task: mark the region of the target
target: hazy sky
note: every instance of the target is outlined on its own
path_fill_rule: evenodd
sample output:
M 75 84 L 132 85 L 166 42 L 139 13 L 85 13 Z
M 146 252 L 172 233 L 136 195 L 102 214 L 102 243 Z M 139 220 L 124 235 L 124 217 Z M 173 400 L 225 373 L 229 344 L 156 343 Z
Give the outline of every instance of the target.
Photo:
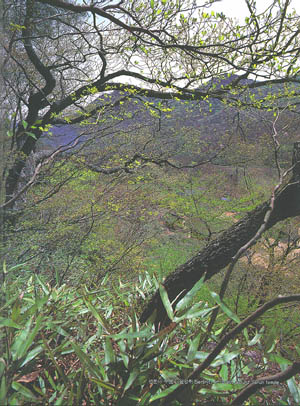
M 243 0 L 222 0 L 212 6 L 212 9 L 216 11 L 222 12 L 229 17 L 233 17 L 237 18 L 242 21 L 244 21 L 245 16 L 249 15 L 249 12 Z M 268 0 L 257 0 L 256 4 L 259 12 L 265 10 L 272 1 Z M 300 13 L 300 0 L 292 0 L 290 7 L 296 9 Z

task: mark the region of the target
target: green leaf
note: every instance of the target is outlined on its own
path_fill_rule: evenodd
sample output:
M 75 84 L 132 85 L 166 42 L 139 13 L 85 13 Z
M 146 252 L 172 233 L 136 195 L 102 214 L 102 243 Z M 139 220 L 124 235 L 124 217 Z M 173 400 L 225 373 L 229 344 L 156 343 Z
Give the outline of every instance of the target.
M 12 346 L 12 350 L 13 360 L 21 358 L 23 351 L 23 344 L 28 338 L 32 323 L 33 323 L 34 317 L 33 315 L 27 322 L 25 326 L 19 335 L 15 337 L 15 339 Z
M 11 318 L 12 321 L 17 323 L 19 321 L 21 309 L 21 302 L 19 298 L 20 297 L 18 297 L 15 302 L 12 309 Z
M 276 354 L 271 354 L 267 356 L 270 361 L 278 363 L 280 366 L 291 365 L 292 365 L 292 362 L 289 360 L 285 358 L 280 355 Z
M 110 326 L 108 321 L 106 320 L 104 316 L 101 315 L 89 300 L 85 297 L 84 296 L 84 301 L 86 305 L 90 311 L 96 319 L 106 330 L 106 331 L 111 332 L 112 330 L 111 326 Z
M 16 300 L 17 300 L 17 299 L 19 295 L 18 294 L 14 296 L 6 302 L 4 306 L 0 308 L 0 313 L 2 313 L 4 309 L 9 308 L 10 308 L 11 304 Z M 0 317 L 0 320 L 4 319 L 3 320 L 5 319 Z M 1 321 L 0 324 L 1 326 Z
M 128 379 L 124 388 L 124 391 L 126 391 L 133 383 L 137 377 L 140 373 L 139 369 L 137 369 L 135 368 L 130 374 Z
M 39 389 L 41 390 L 42 394 L 45 394 L 46 392 L 45 382 L 43 378 L 40 375 L 38 378 L 40 387 Z M 36 387 L 34 384 L 34 388 L 36 389 Z
M 93 378 L 91 378 L 92 381 L 96 383 L 102 387 L 111 391 L 114 392 L 116 389 L 112 384 L 105 382 L 99 379 Z
M 258 332 L 248 343 L 248 346 L 252 346 L 256 344 L 259 341 L 263 334 L 263 332 Z
M 159 290 L 161 298 L 168 316 L 172 322 L 174 319 L 174 315 L 171 303 L 170 303 L 167 292 L 163 285 L 161 283 L 159 286 Z
M 225 383 L 224 383 L 216 383 L 212 385 L 212 389 L 214 389 L 218 391 L 235 391 L 243 388 L 244 384 Z
M 151 403 L 156 400 L 161 398 L 165 397 L 174 391 L 179 385 L 180 384 L 175 384 L 171 386 L 158 394 L 154 395 L 150 400 L 149 403 Z
M 6 382 L 6 378 L 4 375 L 1 380 L 0 391 L 0 404 L 6 404 L 7 397 L 6 399 L 6 397 L 8 388 L 7 387 Z
M 246 338 L 247 344 L 249 341 L 249 337 L 247 328 L 244 328 L 243 331 L 244 337 Z
M 204 282 L 204 280 L 205 276 L 203 276 L 193 287 L 177 304 L 175 310 L 176 311 L 178 311 L 184 309 L 188 307 L 195 296 L 201 288 Z
M 147 406 L 149 403 L 149 398 L 151 397 L 151 393 L 147 392 L 141 397 L 143 398 L 140 398 L 138 405 L 141 406 Z
M 151 9 L 153 9 L 154 11 L 155 4 L 154 0 L 150 0 L 150 5 Z
M 57 389 L 56 385 L 52 377 L 46 369 L 45 371 L 45 375 L 47 378 L 50 384 L 54 390 L 55 392 Z
M 28 128 L 28 123 L 24 120 L 22 120 L 22 124 L 24 129 L 26 130 L 27 126 Z
M 111 335 L 108 336 L 114 339 L 114 340 L 129 339 L 140 338 L 149 337 L 151 333 L 151 332 L 147 327 L 147 329 L 135 332 L 127 332 Z
M 42 289 L 46 295 L 49 295 L 49 290 L 44 283 L 39 277 L 38 275 L 35 275 L 36 279 L 41 287 L 42 287 Z
M 109 364 L 113 362 L 115 362 L 115 356 L 111 342 L 111 339 L 108 337 L 106 337 L 104 345 L 105 363 L 105 364 Z
M 237 323 L 239 323 L 241 322 L 237 315 L 232 312 L 221 300 L 219 296 L 216 292 L 210 292 L 211 295 L 216 302 L 221 308 L 225 314 Z
M 179 317 L 175 317 L 173 321 L 178 323 L 178 322 L 184 319 L 188 319 L 192 318 L 203 317 L 203 318 L 213 310 L 215 308 L 209 308 L 203 309 L 202 306 L 199 310 L 199 307 L 202 305 L 200 304 L 193 305 L 194 306 L 181 316 Z
M 72 341 L 71 340 L 71 345 L 73 348 L 76 354 L 82 363 L 87 369 L 90 374 L 98 378 L 101 378 L 101 374 L 100 370 L 90 359 L 80 348 L 77 344 Z
M 233 351 L 235 352 L 228 353 L 224 352 L 224 353 L 219 355 L 214 362 L 210 363 L 212 364 L 210 365 L 214 367 L 229 363 L 232 360 L 240 355 L 240 352 L 238 351 Z
M 194 358 L 198 360 L 202 360 L 206 359 L 209 354 L 208 352 L 201 351 L 197 351 Z
M 26 136 L 27 135 L 35 139 L 36 141 L 37 139 L 37 138 L 35 134 L 31 132 L 26 132 Z
M 153 358 L 160 354 L 159 348 L 159 344 L 155 344 L 157 345 L 152 345 L 148 351 L 142 356 L 142 360 L 148 360 Z
M 59 406 L 65 404 L 65 396 L 67 392 L 68 388 L 65 388 L 64 390 L 58 399 L 56 400 L 55 405 L 55 406 Z
M 22 268 L 27 264 L 23 263 L 22 264 L 18 264 L 9 268 L 7 271 L 7 273 L 10 272 L 21 269 Z
M 18 324 L 11 320 L 10 319 L 0 318 L 0 328 L 3 327 L 10 327 L 18 329 L 22 329 L 23 327 L 22 325 Z
M 300 390 L 293 376 L 291 379 L 287 380 L 287 384 L 291 394 L 292 395 L 295 402 L 295 403 L 299 405 L 300 403 Z
M 187 361 L 189 362 L 195 359 L 195 355 L 198 349 L 201 336 L 201 333 L 199 333 L 192 341 L 189 348 L 187 356 Z
M 228 379 L 228 366 L 225 364 L 223 364 L 221 368 L 219 373 L 221 378 L 222 378 L 222 379 L 225 383 Z
M 4 359 L 2 358 L 0 358 L 0 377 L 2 377 L 2 376 L 5 371 L 6 363 Z
M 36 347 L 28 353 L 25 359 L 20 366 L 21 368 L 33 359 L 44 350 L 42 346 L 40 345 Z
M 25 340 L 24 339 L 21 348 L 19 348 L 18 354 L 19 358 L 23 357 L 26 353 L 29 347 L 30 347 L 33 342 L 33 341 L 40 329 L 41 324 L 43 319 L 43 315 L 40 314 L 37 318 L 36 321 L 34 329 L 30 332 Z
M 35 396 L 29 389 L 18 382 L 12 382 L 12 388 L 25 397 L 31 400 L 32 401 L 40 403 L 39 399 L 35 397 Z

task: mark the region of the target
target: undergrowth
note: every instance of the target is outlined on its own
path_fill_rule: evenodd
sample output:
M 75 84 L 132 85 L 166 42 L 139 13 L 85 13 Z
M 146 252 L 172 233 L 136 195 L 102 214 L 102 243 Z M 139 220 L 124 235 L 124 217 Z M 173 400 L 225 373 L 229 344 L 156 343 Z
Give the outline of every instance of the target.
M 11 405 L 39 404 L 48 405 L 167 405 L 231 404 L 241 389 L 250 382 L 273 371 L 280 372 L 293 363 L 279 353 L 278 338 L 273 336 L 271 346 L 265 351 L 263 347 L 264 332 L 251 326 L 244 328 L 241 334 L 236 334 L 215 355 L 201 373 L 190 378 L 192 373 L 204 363 L 224 338 L 224 328 L 230 319 L 233 328 L 241 322 L 237 315 L 224 304 L 216 293 L 209 292 L 211 301 L 197 300 L 199 289 L 203 289 L 203 280 L 199 281 L 191 291 L 172 309 L 163 286 L 152 276 L 146 273 L 134 283 L 111 282 L 108 276 L 103 279 L 98 289 L 93 291 L 84 285 L 77 289 L 64 285 L 49 286 L 38 274 L 31 275 L 21 265 L 10 269 L 4 268 L 4 281 L 1 292 L 0 340 L 1 344 L 0 371 L 0 405 Z M 293 376 L 286 384 L 276 383 L 261 386 L 256 393 L 250 396 L 248 404 L 256 405 L 269 402 L 276 393 L 277 405 L 299 404 L 300 388 Z M 162 299 L 172 323 L 157 333 L 152 321 L 140 326 L 138 313 L 142 302 L 159 287 Z M 211 312 L 218 306 L 220 310 L 218 322 L 209 335 L 206 334 Z M 180 390 L 177 397 L 172 400 L 172 392 Z M 260 357 L 259 361 L 253 359 L 253 352 Z M 300 355 L 300 349 L 295 346 L 295 353 Z M 11 277 L 18 271 L 19 278 Z

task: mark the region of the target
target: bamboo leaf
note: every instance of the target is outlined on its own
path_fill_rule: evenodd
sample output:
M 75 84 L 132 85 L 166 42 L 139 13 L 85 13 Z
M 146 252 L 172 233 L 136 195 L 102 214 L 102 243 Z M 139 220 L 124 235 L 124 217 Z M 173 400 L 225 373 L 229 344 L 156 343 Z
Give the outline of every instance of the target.
M 100 315 L 96 308 L 93 305 L 86 297 L 84 297 L 84 301 L 86 305 L 97 321 L 110 333 L 112 332 L 112 329 L 108 322 L 103 315 Z
M 205 276 L 203 276 L 193 287 L 177 304 L 175 310 L 176 311 L 182 310 L 188 307 L 195 296 L 199 291 L 203 284 Z
M 285 358 L 280 355 L 276 354 L 271 354 L 267 356 L 270 361 L 278 363 L 281 367 L 285 367 L 287 365 L 292 365 L 292 362 L 289 360 Z
M 52 377 L 48 372 L 49 371 L 45 370 L 45 376 L 47 377 L 48 381 L 53 389 L 54 389 L 55 392 L 57 389 L 56 385 Z
M 7 391 L 8 389 L 6 383 L 6 377 L 4 376 L 2 376 L 0 387 L 0 404 L 6 404 L 5 400 L 6 400 Z
M 211 295 L 216 302 L 221 308 L 225 314 L 237 323 L 239 323 L 241 322 L 237 315 L 232 312 L 224 303 L 220 298 L 218 294 L 215 292 L 210 292 Z
M 26 136 L 27 135 L 35 139 L 36 141 L 37 139 L 37 138 L 35 134 L 31 132 L 26 132 Z
M 18 382 L 12 382 L 12 388 L 25 397 L 29 399 L 34 402 L 40 403 L 40 401 L 29 389 Z
M 171 303 L 170 303 L 167 292 L 165 288 L 161 283 L 159 286 L 159 290 L 161 298 L 167 313 L 168 317 L 173 321 L 174 317 L 174 315 Z
M 196 352 L 197 352 L 199 345 L 201 334 L 200 332 L 192 341 L 188 351 L 187 357 L 187 361 L 189 362 L 193 360 L 194 360 Z
M 23 345 L 25 341 L 27 341 L 31 327 L 34 317 L 33 315 L 28 321 L 23 329 L 20 334 L 16 336 L 12 346 L 12 351 L 13 359 L 15 360 L 21 358 L 21 354 L 23 353 Z
M 243 384 L 227 383 L 216 383 L 212 385 L 212 390 L 214 390 L 214 389 L 219 392 L 210 392 L 217 394 L 221 392 L 219 391 L 235 391 L 243 388 L 244 385 Z
M 65 397 L 67 390 L 67 389 L 66 387 L 58 399 L 56 400 L 55 405 L 55 406 L 59 406 L 65 404 Z
M 24 360 L 21 364 L 20 367 L 22 367 L 32 360 L 33 359 L 44 350 L 42 346 L 40 345 L 39 345 L 29 352 Z
M 225 364 L 223 364 L 220 371 L 220 376 L 225 383 L 228 379 L 228 366 Z
M 93 378 L 91 378 L 92 381 L 96 383 L 102 387 L 111 391 L 114 392 L 116 389 L 112 384 L 105 382 L 99 379 Z
M 238 351 L 234 351 L 236 352 L 227 353 L 225 352 L 217 357 L 215 361 L 210 364 L 214 367 L 229 363 L 232 360 L 240 355 L 240 352 Z
M 256 344 L 259 341 L 263 334 L 263 332 L 259 332 L 248 342 L 248 346 L 252 346 Z
M 194 306 L 181 316 L 180 317 L 176 317 L 174 318 L 174 322 L 178 322 L 184 319 L 188 319 L 193 318 L 193 319 L 199 317 L 204 317 L 211 312 L 214 308 L 215 307 L 211 308 L 202 309 L 204 308 L 199 309 L 200 304 L 197 304 Z
M 160 392 L 160 393 L 155 395 L 150 399 L 149 403 L 152 403 L 154 401 L 162 398 L 165 397 L 174 391 L 179 385 L 180 384 L 175 384 Z
M 111 339 L 108 337 L 106 337 L 104 345 L 105 363 L 105 364 L 109 364 L 113 362 L 115 362 L 115 356 L 111 342 Z
M 140 338 L 149 337 L 150 333 L 151 335 L 151 330 L 147 329 L 145 330 L 143 330 L 135 332 L 127 332 L 110 335 L 107 337 L 110 337 L 114 339 L 114 340 L 129 339 Z
M 44 283 L 39 277 L 38 275 L 35 275 L 35 277 L 39 284 L 42 288 L 42 289 L 46 295 L 49 295 L 49 290 Z
M 90 374 L 98 378 L 101 378 L 100 372 L 98 368 L 90 359 L 80 348 L 77 344 L 72 341 L 71 340 L 71 345 L 73 348 L 76 354 L 84 366 L 86 367 Z
M 39 330 L 43 319 L 43 315 L 39 315 L 37 318 L 35 326 L 31 333 L 29 333 L 26 340 L 24 341 L 20 351 L 19 352 L 19 356 L 20 358 L 24 356 L 28 349 L 31 345 L 33 343 L 34 339 L 37 334 Z
M 131 386 L 139 374 L 141 372 L 137 369 L 134 369 L 130 374 L 128 379 L 124 388 L 124 392 Z
M 27 263 L 20 263 L 22 264 L 18 264 L 9 268 L 7 271 L 7 273 L 17 270 L 24 267 L 26 264 Z
M 295 381 L 294 377 L 290 378 L 292 379 L 287 380 L 287 384 L 291 394 L 292 395 L 295 402 L 295 403 L 299 405 L 300 403 L 300 390 Z
M 10 327 L 18 329 L 22 329 L 23 327 L 22 325 L 18 324 L 11 320 L 10 319 L 0 318 L 0 328 L 3 327 Z

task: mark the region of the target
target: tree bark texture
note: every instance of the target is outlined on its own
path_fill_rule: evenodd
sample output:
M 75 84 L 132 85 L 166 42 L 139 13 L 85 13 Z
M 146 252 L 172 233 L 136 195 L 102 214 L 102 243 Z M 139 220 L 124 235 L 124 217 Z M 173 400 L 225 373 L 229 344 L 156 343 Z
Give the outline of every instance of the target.
M 245 245 L 256 233 L 264 221 L 265 216 L 270 207 L 270 199 L 257 207 L 211 242 L 201 251 L 185 263 L 179 267 L 166 278 L 163 284 L 168 294 L 170 302 L 174 305 L 188 292 L 203 275 L 205 275 L 205 282 L 218 273 L 232 261 L 232 259 L 239 249 Z M 280 187 L 275 196 L 274 207 L 271 213 L 269 220 L 266 225 L 266 230 L 270 228 L 282 220 L 300 215 L 300 142 L 294 143 L 293 164 L 293 171 L 289 181 Z M 144 323 L 156 310 L 155 324 L 157 328 L 168 325 L 170 321 L 167 315 L 158 290 L 157 290 L 146 305 L 140 317 L 140 322 Z

